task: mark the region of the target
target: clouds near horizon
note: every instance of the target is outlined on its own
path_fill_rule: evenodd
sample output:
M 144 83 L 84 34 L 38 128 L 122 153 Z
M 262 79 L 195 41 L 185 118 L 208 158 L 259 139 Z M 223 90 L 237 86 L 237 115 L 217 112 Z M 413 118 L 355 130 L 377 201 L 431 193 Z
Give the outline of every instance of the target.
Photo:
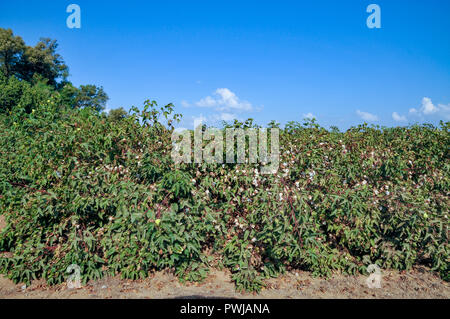
M 371 113 L 358 110 L 356 112 L 359 117 L 365 121 L 370 122 L 374 122 L 379 120 L 378 116 Z

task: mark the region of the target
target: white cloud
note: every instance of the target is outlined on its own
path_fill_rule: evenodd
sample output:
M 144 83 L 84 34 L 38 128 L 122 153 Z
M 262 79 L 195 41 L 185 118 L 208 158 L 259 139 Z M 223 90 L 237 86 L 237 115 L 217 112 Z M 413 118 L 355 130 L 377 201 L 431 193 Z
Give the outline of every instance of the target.
M 408 119 L 404 116 L 399 115 L 397 112 L 393 112 L 392 115 L 392 117 L 395 121 L 400 122 L 406 122 L 407 120 Z
M 421 116 L 425 116 L 436 115 L 449 121 L 450 117 L 450 104 L 446 105 L 442 104 L 435 105 L 430 98 L 426 97 L 423 97 L 421 106 L 419 109 L 413 108 L 410 109 L 409 112 L 412 115 Z
M 218 88 L 214 93 L 214 97 L 208 96 L 202 99 L 196 103 L 197 106 L 202 107 L 214 107 L 220 111 L 232 110 L 247 111 L 251 111 L 253 108 L 252 104 L 247 101 L 243 101 L 238 98 L 235 93 L 234 93 L 227 88 Z
M 313 119 L 313 118 L 317 119 L 315 115 L 310 112 L 306 114 L 303 114 L 303 118 L 308 119 Z
M 182 100 L 181 103 L 182 106 L 185 107 L 189 107 L 190 105 L 190 103 L 185 100 Z
M 422 107 L 421 109 L 424 114 L 432 114 L 437 112 L 438 110 L 438 108 L 434 106 L 430 98 L 426 97 L 425 96 L 422 100 Z
M 236 114 L 230 113 L 220 113 L 217 117 L 218 120 L 227 121 L 233 121 L 231 120 L 237 119 L 237 118 Z
M 362 118 L 364 120 L 370 122 L 378 121 L 379 120 L 378 116 L 375 115 L 367 112 L 362 112 L 364 111 L 357 110 L 356 112 L 358 116 Z
M 196 103 L 197 106 L 204 107 L 213 107 L 218 105 L 218 101 L 213 98 L 209 96 L 207 96 Z

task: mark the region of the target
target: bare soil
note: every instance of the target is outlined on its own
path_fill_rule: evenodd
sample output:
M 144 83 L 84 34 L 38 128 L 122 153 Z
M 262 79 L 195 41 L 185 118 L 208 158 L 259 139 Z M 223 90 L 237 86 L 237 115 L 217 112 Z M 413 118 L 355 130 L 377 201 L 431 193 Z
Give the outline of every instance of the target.
M 159 272 L 144 280 L 136 281 L 123 280 L 116 277 L 103 279 L 99 281 L 90 283 L 79 289 L 69 289 L 66 284 L 50 287 L 42 281 L 34 281 L 30 287 L 26 287 L 20 284 L 16 285 L 12 281 L 0 276 L 0 299 L 12 298 L 57 299 L 146 299 L 179 298 L 263 298 L 303 299 L 307 298 L 380 299 L 429 298 L 448 299 L 450 295 L 449 285 L 425 268 L 420 267 L 408 272 L 384 271 L 380 288 L 368 288 L 366 282 L 367 276 L 349 276 L 337 275 L 329 279 L 314 278 L 307 272 L 301 272 L 297 271 L 288 273 L 275 279 L 266 280 L 267 287 L 257 294 L 235 292 L 235 286 L 231 279 L 230 272 L 212 269 L 208 278 L 202 283 L 193 283 L 181 284 L 176 277 L 167 272 Z

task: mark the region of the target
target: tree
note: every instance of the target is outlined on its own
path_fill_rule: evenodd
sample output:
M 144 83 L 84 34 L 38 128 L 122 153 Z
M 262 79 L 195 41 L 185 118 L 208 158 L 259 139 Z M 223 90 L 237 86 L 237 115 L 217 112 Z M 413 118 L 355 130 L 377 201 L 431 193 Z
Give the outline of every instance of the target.
M 67 106 L 73 108 L 77 107 L 77 97 L 79 93 L 79 89 L 72 85 L 72 83 L 68 82 L 61 87 L 60 92 L 61 96 L 61 100 L 62 104 Z
M 128 114 L 121 106 L 120 108 L 111 110 L 108 115 L 108 118 L 112 121 L 117 122 L 127 117 L 128 115 Z
M 69 82 L 68 82 L 60 89 L 61 99 L 62 103 L 67 106 L 74 108 L 91 107 L 101 112 L 105 107 L 108 97 L 104 91 L 102 87 L 98 87 L 94 85 L 82 85 L 78 89 Z
M 0 69 L 7 78 L 13 75 L 17 75 L 18 67 L 23 56 L 26 46 L 22 38 L 18 36 L 14 36 L 11 29 L 4 29 L 0 28 Z
M 53 87 L 47 84 L 47 79 L 45 79 L 36 75 L 33 79 L 32 83 L 18 79 L 15 75 L 8 78 L 0 71 L 0 112 L 6 112 L 12 110 L 14 107 L 19 106 L 29 113 L 30 113 L 32 109 L 40 105 L 50 98 L 55 91 Z
M 0 111 L 4 112 L 18 105 L 24 108 L 28 112 L 37 107 L 50 96 L 54 94 L 59 95 L 63 105 L 73 108 L 81 108 L 90 107 L 100 111 L 104 109 L 108 98 L 102 87 L 98 87 L 94 85 L 81 85 L 78 89 L 67 80 L 68 74 L 68 68 L 63 59 L 57 52 L 58 45 L 56 41 L 48 38 L 43 38 L 33 47 L 26 45 L 21 37 L 14 35 L 12 29 L 0 29 Z
M 38 75 L 48 80 L 47 84 L 57 88 L 59 79 L 63 81 L 68 77 L 68 68 L 63 59 L 56 51 L 58 47 L 57 41 L 46 38 L 41 38 L 39 42 L 33 47 L 26 45 L 21 37 L 14 35 L 11 29 L 4 29 L 0 28 L 0 69 L 7 78 L 14 76 L 21 80 L 32 82 L 33 78 Z
M 23 82 L 19 80 L 14 76 L 9 77 L 9 78 L 4 75 L 3 72 L 0 72 L 0 112 L 5 112 L 11 110 L 20 100 L 24 91 L 26 86 L 30 86 L 27 82 Z
M 68 67 L 64 63 L 63 58 L 58 54 L 56 52 L 58 45 L 56 41 L 48 38 L 41 38 L 35 47 L 31 47 L 27 46 L 24 53 L 20 64 L 20 68 L 19 72 L 22 79 L 30 82 L 35 74 L 41 75 L 43 77 L 48 80 L 48 84 L 57 87 L 59 79 L 65 80 L 68 75 Z
M 76 107 L 91 107 L 99 111 L 104 109 L 108 100 L 108 95 L 104 92 L 103 87 L 98 87 L 94 85 L 81 85 L 76 97 Z
M 29 84 L 24 87 L 23 93 L 19 101 L 18 105 L 23 108 L 27 113 L 31 113 L 32 109 L 40 106 L 48 100 L 55 92 L 53 87 L 47 83 L 47 79 L 41 78 L 39 76 L 35 76 L 31 85 L 27 82 L 21 81 L 24 83 Z

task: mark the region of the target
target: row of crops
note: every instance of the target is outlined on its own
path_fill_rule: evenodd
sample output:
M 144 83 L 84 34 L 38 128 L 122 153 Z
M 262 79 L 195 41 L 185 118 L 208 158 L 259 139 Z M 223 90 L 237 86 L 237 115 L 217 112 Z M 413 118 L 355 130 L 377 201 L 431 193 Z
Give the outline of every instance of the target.
M 261 164 L 175 164 L 171 157 L 173 123 L 180 118 L 171 105 L 159 108 L 154 102 L 147 102 L 143 111 L 134 110 L 125 118 L 114 119 L 89 108 L 79 109 L 66 108 L 56 93 L 47 103 L 30 111 L 18 108 L 0 116 L 0 213 L 8 225 L 0 232 L 0 272 L 15 281 L 28 283 L 42 277 L 50 284 L 62 284 L 68 277 L 66 270 L 70 264 L 80 265 L 83 282 L 116 274 L 129 279 L 145 278 L 155 271 L 166 269 L 173 272 L 183 281 L 202 281 L 212 267 L 229 269 L 238 290 L 257 291 L 263 287 L 265 278 L 277 276 L 290 269 L 309 270 L 314 275 L 327 277 L 336 272 L 350 274 L 365 273 L 367 265 L 375 263 L 382 269 L 409 269 L 415 265 L 423 264 L 449 281 L 449 222 L 450 200 L 449 121 L 437 127 L 429 125 L 389 128 L 369 127 L 364 124 L 341 133 L 337 129 L 327 130 L 312 122 L 291 122 L 280 130 L 280 165 L 277 174 L 261 175 Z M 251 120 L 244 123 L 235 122 L 231 127 L 256 127 Z M 273 121 L 269 127 L 278 127 Z

